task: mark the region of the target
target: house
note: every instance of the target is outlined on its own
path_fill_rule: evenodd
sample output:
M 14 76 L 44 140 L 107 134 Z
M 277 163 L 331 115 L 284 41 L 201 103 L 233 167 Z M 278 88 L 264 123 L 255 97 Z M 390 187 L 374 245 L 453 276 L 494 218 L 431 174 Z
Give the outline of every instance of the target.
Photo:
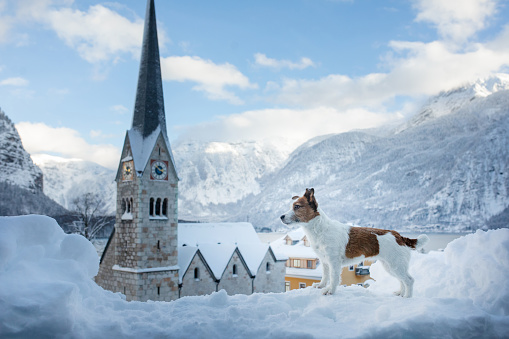
M 285 257 L 277 257 L 270 247 L 261 243 L 250 223 L 210 224 L 186 224 L 178 222 L 178 187 L 179 179 L 167 133 L 154 1 L 148 0 L 137 89 L 131 128 L 126 133 L 116 176 L 117 192 L 115 226 L 102 255 L 96 281 L 103 288 L 124 294 L 127 300 L 148 301 L 170 301 L 185 296 L 207 294 L 224 288 L 229 294 L 261 292 L 284 292 Z
M 229 294 L 249 294 L 257 292 L 284 292 L 285 263 L 287 258 L 273 252 L 270 246 L 260 241 L 251 223 L 179 223 L 179 258 L 180 296 L 208 294 L 223 289 Z
M 289 232 L 283 237 L 271 243 L 272 248 L 277 251 L 288 257 L 286 264 L 285 287 L 286 291 L 302 288 L 310 286 L 314 283 L 320 282 L 322 277 L 322 266 L 318 257 L 312 248 L 307 237 L 301 228 Z M 363 286 L 364 282 L 370 279 L 369 270 L 372 261 L 365 260 L 357 264 L 342 268 L 341 279 L 341 284 L 347 286 L 355 284 Z

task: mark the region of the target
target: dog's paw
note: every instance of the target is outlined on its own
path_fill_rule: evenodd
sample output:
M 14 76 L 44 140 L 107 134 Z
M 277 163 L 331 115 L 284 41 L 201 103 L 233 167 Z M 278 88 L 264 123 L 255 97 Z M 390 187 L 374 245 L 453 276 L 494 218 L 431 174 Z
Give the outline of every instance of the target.
M 402 295 L 401 291 L 396 291 L 392 293 L 394 294 L 392 295 L 398 296 L 402 296 Z
M 320 283 L 314 283 L 313 282 L 312 287 L 316 288 L 321 289 L 324 287 L 325 287 L 325 285 Z
M 335 292 L 329 287 L 328 287 L 326 288 L 322 291 L 323 296 L 324 295 L 331 295 Z

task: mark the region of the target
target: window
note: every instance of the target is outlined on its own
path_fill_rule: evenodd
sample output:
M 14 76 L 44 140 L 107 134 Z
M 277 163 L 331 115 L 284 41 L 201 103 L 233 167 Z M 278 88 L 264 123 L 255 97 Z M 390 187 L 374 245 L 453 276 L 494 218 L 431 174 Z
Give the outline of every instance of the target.
M 293 267 L 297 267 L 297 268 L 301 267 L 300 264 L 300 259 L 294 259 L 293 262 Z
M 159 216 L 161 215 L 161 200 L 159 197 L 156 201 L 155 210 L 155 214 Z
M 194 270 L 194 279 L 197 281 L 199 281 L 200 277 L 199 273 L 199 269 L 197 266 Z
M 234 264 L 232 270 L 233 276 L 237 276 L 237 265 Z
M 162 210 L 162 214 L 163 216 L 167 216 L 167 212 L 168 200 L 166 197 L 163 201 Z
M 285 291 L 287 292 L 291 290 L 290 283 L 289 281 L 285 281 Z
M 313 267 L 313 261 L 311 260 L 307 260 L 307 267 L 308 269 L 312 269 Z
M 149 207 L 149 215 L 152 216 L 154 215 L 154 198 L 150 198 Z
M 352 265 L 349 266 L 349 271 L 353 271 L 354 270 L 354 266 Z
M 294 240 L 293 242 L 292 240 L 292 245 L 294 245 L 298 244 L 299 240 Z
M 160 295 L 160 286 L 157 286 L 157 295 Z
M 270 264 L 268 261 L 266 264 L 266 272 L 269 273 L 270 273 L 271 267 L 270 268 Z
M 299 288 L 301 289 L 306 288 L 306 283 L 301 283 L 303 282 L 299 283 Z
M 364 263 L 362 261 L 358 264 L 358 268 L 360 266 L 364 266 Z

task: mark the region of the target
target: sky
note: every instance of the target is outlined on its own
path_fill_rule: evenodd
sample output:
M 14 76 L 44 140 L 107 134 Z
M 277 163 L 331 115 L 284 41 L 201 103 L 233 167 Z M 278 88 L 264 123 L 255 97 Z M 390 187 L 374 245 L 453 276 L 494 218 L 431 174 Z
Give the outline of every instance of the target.
M 261 0 L 255 1 L 155 0 L 159 39 L 168 134 L 173 144 L 189 140 L 237 142 L 244 140 L 284 140 L 294 147 L 315 136 L 402 122 L 415 113 L 428 97 L 497 72 L 509 72 L 509 1 L 481 0 L 354 0 L 344 1 L 322 0 Z M 125 133 L 131 126 L 138 73 L 146 0 L 107 1 L 87 0 L 0 0 L 0 107 L 16 125 L 26 149 L 31 154 L 44 153 L 93 161 L 113 169 L 117 167 Z

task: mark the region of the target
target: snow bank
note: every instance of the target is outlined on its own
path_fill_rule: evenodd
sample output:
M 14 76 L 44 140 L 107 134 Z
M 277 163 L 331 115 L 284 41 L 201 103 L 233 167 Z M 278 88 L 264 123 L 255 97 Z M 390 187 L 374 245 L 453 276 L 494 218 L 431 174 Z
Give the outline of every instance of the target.
M 416 253 L 412 259 L 412 273 L 416 279 L 414 299 L 404 299 L 390 294 L 399 286 L 375 264 L 373 268 L 376 281 L 368 290 L 357 286 L 340 288 L 335 296 L 322 296 L 319 290 L 311 288 L 282 293 L 228 296 L 224 291 L 201 297 L 186 297 L 173 302 L 126 302 L 121 295 L 105 291 L 93 282 L 92 277 L 97 273 L 98 260 L 94 247 L 81 236 L 65 235 L 53 219 L 39 216 L 0 217 L 0 338 L 150 338 L 161 337 L 184 338 L 190 337 L 203 338 L 215 337 L 224 338 L 327 338 L 483 337 L 487 338 L 506 337 L 509 332 L 508 291 L 507 285 L 509 268 L 509 230 L 481 232 L 456 240 L 442 252 L 435 252 L 425 255 Z

